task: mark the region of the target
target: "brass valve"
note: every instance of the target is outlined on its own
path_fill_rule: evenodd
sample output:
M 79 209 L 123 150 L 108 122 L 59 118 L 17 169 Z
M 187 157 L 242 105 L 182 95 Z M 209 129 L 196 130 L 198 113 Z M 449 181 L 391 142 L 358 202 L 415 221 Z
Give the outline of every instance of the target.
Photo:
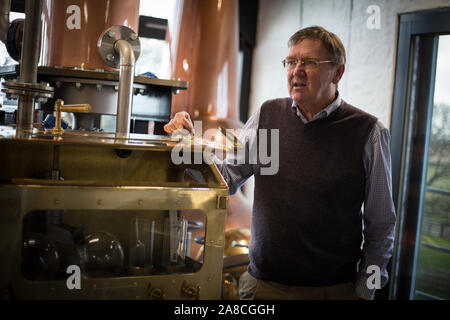
M 59 135 L 63 133 L 64 131 L 61 126 L 61 112 L 76 112 L 87 113 L 91 111 L 91 105 L 89 104 L 74 104 L 64 105 L 64 101 L 60 99 L 58 99 L 55 103 L 54 108 L 56 115 L 55 125 L 53 129 L 53 134 L 55 135 Z
M 200 286 L 195 287 L 194 285 L 188 285 L 186 281 L 184 281 L 181 288 L 181 295 L 190 298 L 194 298 L 197 300 L 199 300 L 200 296 Z

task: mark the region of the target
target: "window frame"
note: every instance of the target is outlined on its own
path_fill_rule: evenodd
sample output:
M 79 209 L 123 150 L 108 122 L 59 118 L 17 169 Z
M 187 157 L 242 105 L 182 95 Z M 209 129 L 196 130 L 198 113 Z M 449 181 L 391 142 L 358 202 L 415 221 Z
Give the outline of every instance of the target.
M 437 36 L 450 33 L 450 8 L 440 8 L 440 9 L 401 14 L 398 17 L 398 41 L 391 123 L 391 146 L 393 198 L 397 214 L 397 235 L 391 267 L 391 282 L 389 293 L 389 299 L 410 299 L 414 297 L 414 291 L 415 275 L 422 218 L 423 201 L 420 195 L 424 193 L 426 176 L 427 151 L 429 140 L 427 136 L 431 123 L 437 51 Z M 417 83 L 413 86 L 413 80 L 414 68 L 420 68 L 420 79 L 414 79 Z M 426 121 L 417 121 L 424 118 Z

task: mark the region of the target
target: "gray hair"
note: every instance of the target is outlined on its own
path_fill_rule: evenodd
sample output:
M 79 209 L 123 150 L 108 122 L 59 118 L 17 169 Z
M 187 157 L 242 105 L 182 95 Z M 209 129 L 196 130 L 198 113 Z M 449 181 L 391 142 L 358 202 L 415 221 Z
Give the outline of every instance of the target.
M 323 44 L 331 56 L 329 60 L 332 60 L 334 65 L 340 65 L 346 63 L 346 56 L 345 49 L 342 42 L 338 36 L 322 27 L 318 26 L 311 26 L 300 30 L 293 34 L 288 41 L 288 47 L 291 47 L 305 39 L 316 39 L 321 40 Z

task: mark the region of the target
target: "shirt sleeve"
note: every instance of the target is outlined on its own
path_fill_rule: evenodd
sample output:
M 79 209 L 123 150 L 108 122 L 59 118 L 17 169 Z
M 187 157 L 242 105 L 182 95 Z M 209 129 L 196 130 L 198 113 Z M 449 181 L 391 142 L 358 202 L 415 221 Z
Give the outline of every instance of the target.
M 392 198 L 391 158 L 390 147 L 390 135 L 388 130 L 378 121 L 369 135 L 364 151 L 364 158 L 363 158 L 366 175 L 365 195 L 363 215 L 363 255 L 358 267 L 358 273 L 355 285 L 356 294 L 361 298 L 370 300 L 374 298 L 375 291 L 385 286 L 389 278 L 386 268 L 393 252 L 396 218 L 395 209 Z
M 239 140 L 243 143 L 244 148 L 235 153 L 228 153 L 225 159 L 221 160 L 216 157 L 212 157 L 227 184 L 229 188 L 229 194 L 232 195 L 244 184 L 247 179 L 253 175 L 253 163 L 249 158 L 255 152 L 252 152 L 256 145 L 256 133 L 259 125 L 260 109 L 256 113 L 251 116 L 242 129 L 239 135 Z

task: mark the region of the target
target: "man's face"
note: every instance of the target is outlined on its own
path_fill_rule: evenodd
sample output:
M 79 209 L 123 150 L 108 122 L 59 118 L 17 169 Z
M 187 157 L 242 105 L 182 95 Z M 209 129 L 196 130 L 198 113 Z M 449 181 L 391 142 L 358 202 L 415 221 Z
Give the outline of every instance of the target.
M 331 102 L 335 95 L 336 87 L 337 83 L 342 75 L 343 71 L 343 67 L 334 66 L 330 63 L 324 63 L 315 68 L 308 68 L 302 67 L 299 62 L 293 70 L 287 71 L 288 89 L 291 97 L 297 105 L 306 105 L 316 107 L 324 107 Z M 314 59 L 320 61 L 330 60 L 330 55 L 319 39 L 305 39 L 290 47 L 287 58 L 307 59 Z M 339 68 L 342 68 L 342 72 L 340 72 Z

